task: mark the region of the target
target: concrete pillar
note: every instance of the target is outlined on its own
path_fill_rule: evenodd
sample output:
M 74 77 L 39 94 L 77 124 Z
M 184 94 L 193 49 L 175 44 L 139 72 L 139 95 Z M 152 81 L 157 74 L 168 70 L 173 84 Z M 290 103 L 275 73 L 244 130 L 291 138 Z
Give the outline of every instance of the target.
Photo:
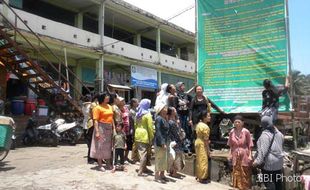
M 161 71 L 158 71 L 158 76 L 157 74 L 158 80 L 157 79 L 158 82 L 158 89 L 160 87 L 162 83 L 161 76 Z
M 102 47 L 102 51 L 103 51 L 104 43 L 104 30 L 105 16 L 104 18 L 105 12 L 105 1 L 102 1 L 99 7 L 99 11 L 98 22 L 99 20 L 98 32 L 100 36 L 100 46 Z M 103 53 L 98 61 L 98 67 L 97 71 L 98 71 L 97 75 L 99 84 L 99 91 L 102 92 L 104 91 L 104 56 Z
M 99 63 L 96 64 L 97 78 L 99 85 L 99 92 L 103 92 L 104 90 L 104 57 L 102 54 L 100 58 L 97 62 Z
M 157 28 L 156 39 L 156 49 L 159 54 L 160 54 L 161 50 L 161 43 L 160 32 L 160 28 Z
M 9 12 L 9 8 L 5 5 L 4 4 L 1 11 L 5 17 L 7 17 Z M 9 0 L 4 0 L 5 3 L 9 4 Z M 2 17 L 0 17 L 0 22 L 2 22 Z
M 83 29 L 83 15 L 85 15 L 81 12 L 80 12 L 76 15 L 75 20 L 75 26 L 81 29 Z
M 178 47 L 177 50 L 177 58 L 181 59 L 181 48 Z
M 98 30 L 100 37 L 100 44 L 103 48 L 104 44 L 104 26 L 105 20 L 104 16 L 105 12 L 105 1 L 101 2 L 99 9 L 99 14 L 98 18 L 99 24 L 98 29 L 99 31 Z
M 136 45 L 140 47 L 141 47 L 141 34 L 137 34 L 136 37 Z

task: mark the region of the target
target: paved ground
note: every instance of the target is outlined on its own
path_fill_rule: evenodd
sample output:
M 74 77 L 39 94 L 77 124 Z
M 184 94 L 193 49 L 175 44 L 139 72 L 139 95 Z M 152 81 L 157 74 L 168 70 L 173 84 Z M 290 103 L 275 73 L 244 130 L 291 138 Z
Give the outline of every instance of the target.
M 38 189 L 42 190 L 49 189 L 65 189 L 90 189 L 125 189 L 146 190 L 150 189 L 153 190 L 158 189 L 163 190 L 180 189 L 205 189 L 220 190 L 229 189 L 229 187 L 214 182 L 206 185 L 197 183 L 194 178 L 190 176 L 186 176 L 182 179 L 171 179 L 171 181 L 166 184 L 161 184 L 153 181 L 154 176 L 142 177 L 138 177 L 135 170 L 138 166 L 136 165 L 127 165 L 128 171 L 112 173 L 108 171 L 104 173 L 96 170 L 94 165 L 85 164 L 86 160 L 85 156 L 86 148 L 86 144 L 81 144 L 74 146 L 42 147 L 34 147 L 20 148 L 11 151 L 6 159 L 0 163 L 0 177 L 1 181 L 0 185 L 0 189 Z

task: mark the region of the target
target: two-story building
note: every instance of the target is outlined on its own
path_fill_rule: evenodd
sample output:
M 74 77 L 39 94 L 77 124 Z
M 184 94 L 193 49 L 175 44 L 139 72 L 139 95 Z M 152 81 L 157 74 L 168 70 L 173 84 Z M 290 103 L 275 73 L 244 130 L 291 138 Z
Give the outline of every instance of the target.
M 16 12 L 29 27 L 25 27 L 22 23 L 16 22 L 17 28 L 21 29 L 30 41 L 37 42 L 36 38 L 28 32 L 30 27 L 55 54 L 64 60 L 68 66 L 83 82 L 90 89 L 104 90 L 106 84 L 129 86 L 131 90 L 117 92 L 128 100 L 132 97 L 155 99 L 156 91 L 163 82 L 174 83 L 181 81 L 185 82 L 187 89 L 193 86 L 196 77 L 195 34 L 121 0 L 5 0 L 13 7 Z M 52 76 L 56 75 L 43 60 L 36 58 L 36 53 L 32 52 L 32 47 L 24 46 L 25 51 L 43 67 L 46 72 Z M 8 11 L 0 4 L 0 8 L 10 21 L 14 22 L 15 16 Z M 9 94 L 17 87 L 1 83 L 1 87 Z M 71 81 L 84 95 L 86 91 L 76 81 Z M 45 50 L 38 41 L 37 47 L 42 49 L 43 55 Z M 59 62 L 51 57 L 56 67 Z M 13 76 L 4 73 L 1 78 Z M 22 43 L 24 39 L 16 39 Z M 73 80 L 68 73 L 69 80 Z

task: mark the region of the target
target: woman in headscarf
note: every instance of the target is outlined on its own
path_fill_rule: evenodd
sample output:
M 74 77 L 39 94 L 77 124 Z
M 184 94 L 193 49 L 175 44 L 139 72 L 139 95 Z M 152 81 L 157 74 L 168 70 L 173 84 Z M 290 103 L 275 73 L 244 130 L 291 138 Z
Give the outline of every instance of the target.
M 155 105 L 156 106 L 161 105 L 159 104 L 163 104 L 167 105 L 168 101 L 169 93 L 167 91 L 168 84 L 166 83 L 165 83 L 161 85 L 161 89 L 156 98 Z
M 165 104 L 161 104 L 156 107 L 156 113 L 157 117 L 155 121 L 155 173 L 155 181 L 159 181 L 161 182 L 166 181 L 166 178 L 164 174 L 165 171 L 168 170 L 168 141 L 169 125 L 167 115 L 167 107 Z
M 138 176 L 143 176 L 144 172 L 148 171 L 147 166 L 147 158 L 148 148 L 151 146 L 154 136 L 153 121 L 152 116 L 149 110 L 151 104 L 151 100 L 147 99 L 142 99 L 140 102 L 136 116 L 135 137 L 135 142 L 137 146 L 140 157 L 140 166 L 138 172 Z
M 257 142 L 257 150 L 253 164 L 253 168 L 262 164 L 263 164 L 262 171 L 263 176 L 268 178 L 270 180 L 265 180 L 264 182 L 266 189 L 278 190 L 282 190 L 282 186 L 283 180 L 282 178 L 278 178 L 277 176 L 282 176 L 282 173 L 284 161 L 284 156 L 285 154 L 283 150 L 284 137 L 282 133 L 274 126 L 273 122 L 273 118 L 269 116 L 263 116 L 261 120 L 262 133 Z
M 196 127 L 196 134 L 197 138 L 195 141 L 196 162 L 196 179 L 201 183 L 208 183 L 208 177 L 209 179 L 208 172 L 208 162 L 210 155 L 209 141 L 210 129 L 206 123 L 210 122 L 211 116 L 210 118 L 210 113 L 207 112 L 207 110 L 203 110 L 200 114 L 198 118 L 199 122 Z
M 232 160 L 233 168 L 232 175 L 233 187 L 237 188 L 241 190 L 246 190 L 251 189 L 251 173 L 252 157 L 251 150 L 253 146 L 253 143 L 250 132 L 244 126 L 244 120 L 242 116 L 238 115 L 234 117 L 234 128 L 229 135 L 228 146 L 230 146 L 230 155 L 229 159 Z
M 105 171 L 105 170 L 102 165 L 102 161 L 104 158 L 107 162 L 108 169 L 112 169 L 111 160 L 112 154 L 111 156 L 112 146 L 112 136 L 115 125 L 114 127 L 113 112 L 112 107 L 108 104 L 109 102 L 109 96 L 107 93 L 103 93 L 99 95 L 98 100 L 99 105 L 94 108 L 93 111 L 94 129 L 92 141 L 91 145 L 91 149 L 90 156 L 97 159 L 100 171 Z

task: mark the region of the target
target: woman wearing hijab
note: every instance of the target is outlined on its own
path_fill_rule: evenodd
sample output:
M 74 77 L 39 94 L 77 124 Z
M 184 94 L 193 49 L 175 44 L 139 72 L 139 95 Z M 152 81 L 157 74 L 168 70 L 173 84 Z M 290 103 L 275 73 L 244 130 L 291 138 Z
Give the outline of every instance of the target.
M 262 173 L 264 177 L 268 176 L 268 180 L 265 180 L 264 183 L 267 189 L 274 190 L 282 190 L 282 178 L 276 177 L 282 175 L 282 171 L 284 160 L 284 154 L 283 149 L 284 137 L 282 133 L 273 125 L 273 118 L 270 116 L 263 116 L 261 120 L 262 133 L 257 142 L 257 151 L 253 165 L 253 167 L 263 164 Z
M 140 166 L 138 172 L 138 176 L 143 176 L 143 172 L 144 172 L 148 171 L 147 166 L 147 153 L 148 149 L 151 145 L 154 137 L 153 122 L 152 116 L 149 110 L 151 104 L 151 100 L 147 99 L 142 99 L 140 102 L 136 116 L 135 137 L 135 142 L 137 146 L 140 157 Z
M 169 125 L 167 115 L 167 107 L 165 104 L 161 104 L 156 107 L 156 114 L 157 116 L 155 122 L 155 181 L 165 182 L 166 178 L 164 174 L 165 170 L 168 170 L 168 141 L 169 135 L 168 137 L 169 129 Z
M 162 104 L 163 104 L 167 105 L 168 101 L 169 93 L 167 91 L 168 84 L 166 83 L 165 83 L 161 85 L 161 88 L 160 93 L 159 91 L 157 98 L 156 96 L 155 106 Z

